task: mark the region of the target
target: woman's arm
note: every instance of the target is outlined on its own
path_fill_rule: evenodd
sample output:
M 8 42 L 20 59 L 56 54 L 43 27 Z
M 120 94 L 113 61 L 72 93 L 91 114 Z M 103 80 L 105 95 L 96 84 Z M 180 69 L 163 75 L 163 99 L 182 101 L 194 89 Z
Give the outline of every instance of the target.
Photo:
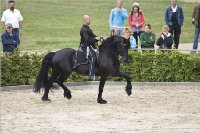
M 136 23 L 134 23 L 132 17 L 131 13 L 130 12 L 128 19 L 128 21 L 132 28 L 133 27 L 134 27 Z

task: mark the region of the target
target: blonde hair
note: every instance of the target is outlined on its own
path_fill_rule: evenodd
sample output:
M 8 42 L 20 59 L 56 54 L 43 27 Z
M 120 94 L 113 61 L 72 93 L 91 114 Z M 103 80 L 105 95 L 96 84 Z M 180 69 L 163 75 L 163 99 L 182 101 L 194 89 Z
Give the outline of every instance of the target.
M 164 29 L 165 29 L 169 31 L 169 26 L 167 25 L 165 25 L 161 28 Z
M 124 34 L 126 31 L 130 33 L 131 36 L 132 32 L 132 31 L 130 27 L 125 27 L 124 30 Z

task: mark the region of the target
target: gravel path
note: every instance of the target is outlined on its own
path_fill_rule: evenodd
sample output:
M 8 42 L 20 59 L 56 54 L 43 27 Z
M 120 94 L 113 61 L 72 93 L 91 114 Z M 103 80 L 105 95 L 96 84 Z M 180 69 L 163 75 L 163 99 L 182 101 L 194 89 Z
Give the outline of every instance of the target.
M 177 132 L 175 133 L 190 132 L 195 133 L 200 132 L 200 87 L 198 86 L 187 85 L 171 86 L 134 86 L 132 96 L 128 97 L 124 90 L 124 86 L 118 86 L 114 85 L 112 86 L 106 85 L 103 96 L 109 103 L 105 105 L 96 104 L 97 91 L 98 85 L 92 85 L 94 86 L 70 87 L 73 96 L 71 100 L 64 99 L 62 89 L 54 90 L 54 93 L 50 93 L 51 102 L 42 102 L 41 100 L 42 93 L 38 94 L 33 93 L 30 89 L 24 90 L 1 91 L 1 133 L 46 133 L 83 132 L 140 132 L 163 132 L 168 133 Z

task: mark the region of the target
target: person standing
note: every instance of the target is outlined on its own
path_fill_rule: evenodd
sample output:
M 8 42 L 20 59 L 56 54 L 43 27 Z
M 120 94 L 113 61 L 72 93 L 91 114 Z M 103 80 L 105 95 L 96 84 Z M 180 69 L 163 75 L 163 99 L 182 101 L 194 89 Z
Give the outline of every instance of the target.
M 1 38 L 3 46 L 3 52 L 6 53 L 11 53 L 11 55 L 14 51 L 14 50 L 17 46 L 17 42 L 16 42 L 14 37 L 13 36 L 12 31 L 13 27 L 12 24 L 8 23 L 4 26 L 6 27 L 6 31 L 1 35 Z
M 193 45 L 193 49 L 196 50 L 198 49 L 198 42 L 200 31 L 200 5 L 199 5 L 195 7 L 194 8 L 192 16 L 192 24 L 196 25 L 195 26 L 194 41 Z
M 177 49 L 178 49 L 180 36 L 181 32 L 181 27 L 183 24 L 184 20 L 184 16 L 182 7 L 178 6 L 177 4 L 177 0 L 171 0 L 171 4 L 166 10 L 165 15 L 165 19 L 166 25 L 168 25 L 170 29 L 169 31 L 174 37 L 174 45 L 175 43 L 174 47 Z
M 110 13 L 109 24 L 112 36 L 113 35 L 118 35 L 123 37 L 123 31 L 125 26 L 124 21 L 128 18 L 128 14 L 126 9 L 122 7 L 123 3 L 123 0 L 116 0 L 117 6 L 118 7 L 114 7 L 116 8 L 112 9 Z
M 140 36 L 140 35 L 143 31 L 143 27 L 145 22 L 145 18 L 143 13 L 140 8 L 139 3 L 135 2 L 133 4 L 132 11 L 130 12 L 128 20 L 133 32 L 133 35 L 136 41 L 136 42 L 138 46 L 138 39 Z
M 17 40 L 15 40 L 18 46 L 20 43 L 20 37 L 18 37 L 22 35 L 22 24 L 23 18 L 19 10 L 15 9 L 15 2 L 12 0 L 10 0 L 8 3 L 8 5 L 9 9 L 5 10 L 3 13 L 1 20 L 3 28 L 6 30 L 6 24 L 11 23 L 13 27 L 12 31 L 13 37 Z

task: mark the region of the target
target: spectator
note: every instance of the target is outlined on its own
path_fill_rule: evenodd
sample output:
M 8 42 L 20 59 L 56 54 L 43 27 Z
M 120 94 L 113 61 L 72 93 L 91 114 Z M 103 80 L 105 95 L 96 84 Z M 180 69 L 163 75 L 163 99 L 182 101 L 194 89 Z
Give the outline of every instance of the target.
M 171 0 L 171 6 L 170 6 L 166 9 L 165 16 L 165 21 L 168 26 L 169 26 L 170 30 L 169 32 L 174 36 L 174 42 L 175 46 L 174 46 L 177 50 L 179 45 L 179 40 L 181 32 L 181 26 L 183 25 L 184 17 L 182 7 L 178 6 L 177 4 L 177 0 Z
M 20 41 L 19 34 L 21 37 L 22 33 L 22 24 L 23 18 L 19 10 L 15 9 L 15 2 L 12 0 L 10 0 L 8 4 L 9 4 L 8 7 L 9 5 L 9 9 L 5 10 L 3 13 L 1 20 L 2 24 L 5 30 L 6 28 L 6 26 L 5 25 L 9 23 L 11 23 L 13 27 L 12 32 L 13 35 L 16 40 L 15 40 L 18 46 L 20 43 Z
M 124 38 L 124 44 L 125 44 L 129 45 L 131 49 L 133 49 L 137 47 L 135 38 L 132 36 L 131 28 L 129 27 L 125 27 L 124 32 L 124 36 L 125 40 Z
M 156 43 L 159 47 L 160 45 L 160 49 L 172 49 L 173 41 L 173 37 L 171 33 L 169 33 L 169 29 L 168 25 L 164 25 L 162 28 L 162 32 L 160 34 L 159 32 L 159 36 L 158 39 Z
M 141 43 L 141 48 L 154 48 L 155 40 L 155 34 L 151 32 L 151 25 L 150 24 L 146 24 L 145 27 L 145 32 L 142 33 L 140 37 Z
M 136 40 L 137 46 L 138 44 L 138 37 L 140 37 L 140 33 L 141 34 L 143 30 L 143 26 L 145 22 L 145 18 L 143 13 L 140 8 L 139 3 L 135 2 L 136 3 L 133 3 L 132 11 L 130 12 L 128 20 L 133 32 L 133 35 Z
M 110 15 L 109 22 L 111 33 L 112 35 L 116 35 L 123 36 L 123 31 L 125 26 L 124 23 L 124 19 L 125 21 L 128 17 L 127 11 L 126 9 L 122 7 L 123 3 L 123 1 L 121 0 L 116 0 L 117 6 L 117 7 L 111 10 Z
M 196 50 L 197 50 L 198 46 L 198 42 L 200 31 L 200 5 L 199 5 L 195 7 L 194 8 L 192 16 L 192 22 L 195 26 L 195 33 L 194 38 L 193 49 Z
M 13 26 L 11 25 L 13 24 L 8 23 L 4 26 L 6 27 L 6 32 L 3 33 L 1 37 L 2 42 L 3 46 L 3 52 L 9 53 L 13 53 L 14 50 L 17 46 L 17 42 L 16 42 L 12 33 Z

